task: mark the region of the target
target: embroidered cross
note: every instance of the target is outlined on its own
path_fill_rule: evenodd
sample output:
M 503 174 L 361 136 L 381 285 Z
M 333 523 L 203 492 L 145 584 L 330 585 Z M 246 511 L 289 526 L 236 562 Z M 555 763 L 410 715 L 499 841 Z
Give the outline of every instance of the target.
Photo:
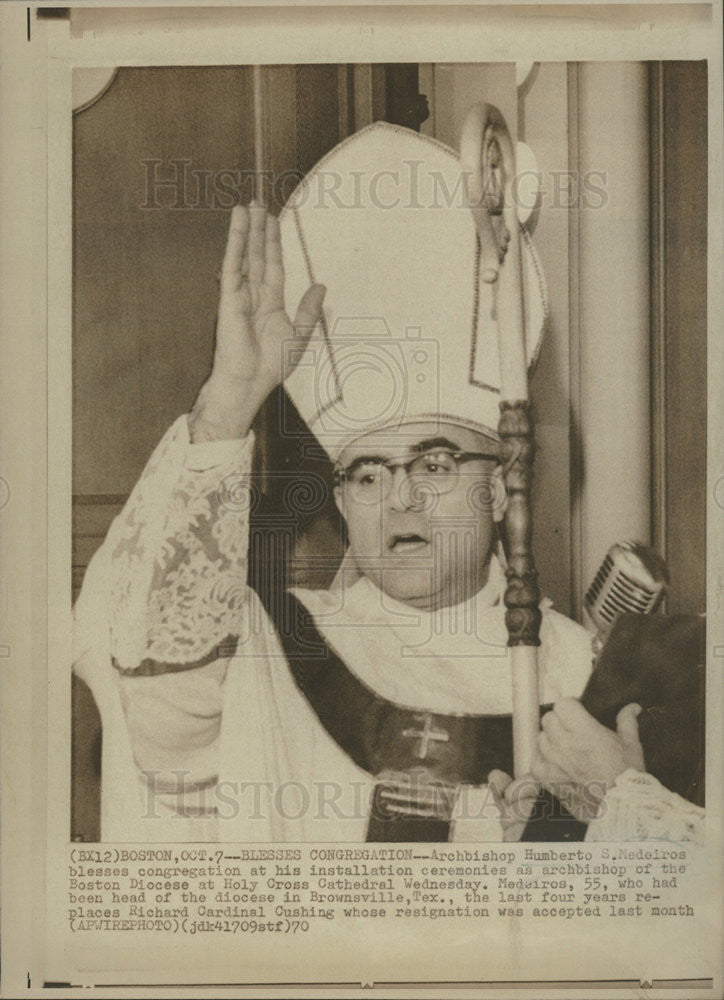
M 427 756 L 430 741 L 443 742 L 448 742 L 450 738 L 449 733 L 443 729 L 435 730 L 433 727 L 433 716 L 429 713 L 414 716 L 420 721 L 424 720 L 423 727 L 421 730 L 411 729 L 404 729 L 401 735 L 406 738 L 415 738 L 421 740 L 414 756 L 424 760 Z

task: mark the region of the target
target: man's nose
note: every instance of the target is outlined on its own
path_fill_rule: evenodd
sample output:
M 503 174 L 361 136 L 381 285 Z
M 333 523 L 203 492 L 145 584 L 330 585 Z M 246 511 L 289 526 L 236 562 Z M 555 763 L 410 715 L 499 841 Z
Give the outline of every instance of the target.
M 409 475 L 403 466 L 397 466 L 390 470 L 391 479 L 388 499 L 388 503 L 391 509 L 399 511 L 424 509 L 429 501 L 427 493 L 415 479 Z
M 411 498 L 410 481 L 407 472 L 403 466 L 395 466 L 389 470 L 390 478 L 389 492 L 387 498 L 389 506 L 393 509 L 398 510 L 408 510 L 411 506 Z

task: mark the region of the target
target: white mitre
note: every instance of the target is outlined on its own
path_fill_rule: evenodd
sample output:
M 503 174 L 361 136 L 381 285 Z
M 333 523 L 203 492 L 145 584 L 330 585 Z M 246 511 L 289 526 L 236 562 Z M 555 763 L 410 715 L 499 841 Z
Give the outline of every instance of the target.
M 359 435 L 381 427 L 399 427 L 402 439 L 405 425 L 416 420 L 461 424 L 497 439 L 500 392 L 497 328 L 490 315 L 494 308 L 494 287 L 480 280 L 480 253 L 472 216 L 466 202 L 457 154 L 442 143 L 399 126 L 377 122 L 343 141 L 313 168 L 290 197 L 280 216 L 285 272 L 286 305 L 291 316 L 309 283 L 318 282 L 327 286 L 323 316 L 285 387 L 304 420 L 333 460 Z M 520 230 L 528 363 L 534 363 L 548 312 L 543 275 L 528 235 Z

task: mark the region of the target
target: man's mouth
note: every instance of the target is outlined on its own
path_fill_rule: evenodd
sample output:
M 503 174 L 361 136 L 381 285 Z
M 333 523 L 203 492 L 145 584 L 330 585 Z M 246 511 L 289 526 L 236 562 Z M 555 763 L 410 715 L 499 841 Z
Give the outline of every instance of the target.
M 424 548 L 428 545 L 427 540 L 420 535 L 415 533 L 407 533 L 393 536 L 389 546 L 390 550 L 396 553 L 411 552 Z

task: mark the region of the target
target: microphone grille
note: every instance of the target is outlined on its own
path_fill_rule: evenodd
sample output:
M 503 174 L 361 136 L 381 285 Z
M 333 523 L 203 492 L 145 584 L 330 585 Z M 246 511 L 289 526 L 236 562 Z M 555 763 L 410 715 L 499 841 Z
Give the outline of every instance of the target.
M 599 629 L 607 630 L 620 615 L 628 613 L 651 614 L 657 607 L 665 593 L 668 576 L 664 562 L 654 551 L 634 541 L 625 540 L 611 547 L 585 596 L 585 603 L 591 617 Z

